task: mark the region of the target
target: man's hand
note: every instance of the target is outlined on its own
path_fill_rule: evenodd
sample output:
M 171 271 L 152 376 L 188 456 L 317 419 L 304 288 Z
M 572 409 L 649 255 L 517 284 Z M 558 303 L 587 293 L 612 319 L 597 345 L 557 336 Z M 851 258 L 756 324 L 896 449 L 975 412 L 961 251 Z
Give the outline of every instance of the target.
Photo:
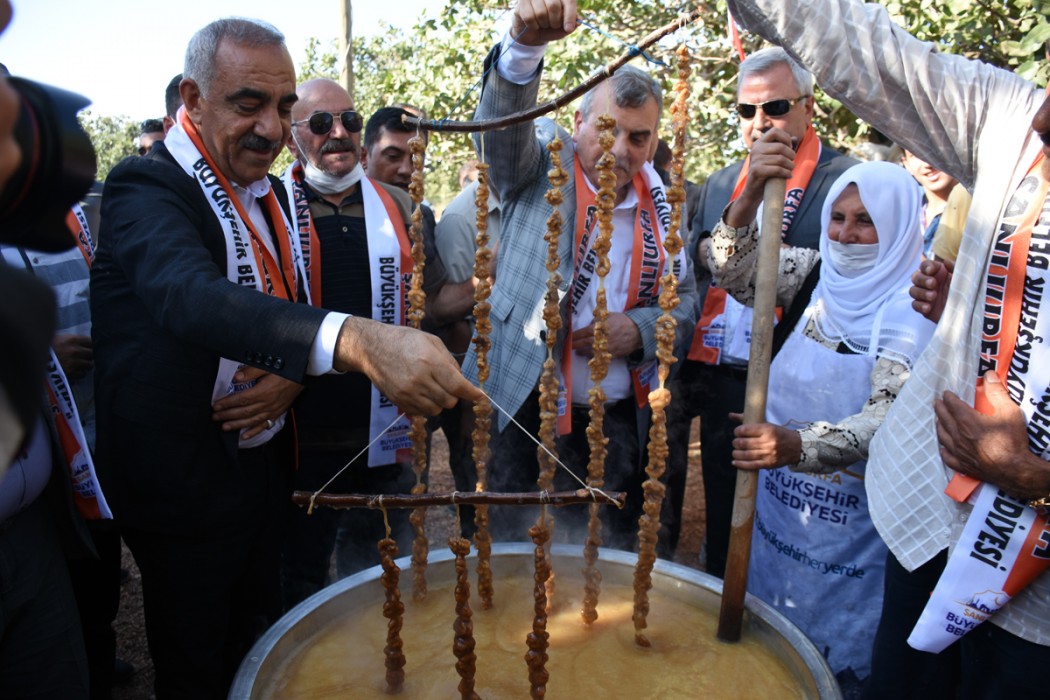
M 771 128 L 752 144 L 748 174 L 743 190 L 727 211 L 725 217 L 725 223 L 734 228 L 743 228 L 756 219 L 758 207 L 762 203 L 766 181 L 772 178 L 790 179 L 795 164 L 795 151 L 791 136 L 786 131 L 776 128 Z
M 254 367 L 244 366 L 234 374 L 233 381 L 239 384 L 257 380 L 254 386 L 239 392 L 225 396 L 213 404 L 213 421 L 221 422 L 223 431 L 245 431 L 241 436 L 241 440 L 247 440 L 267 429 L 272 421 L 288 410 L 295 399 L 304 387 L 295 382 Z
M 929 320 L 935 323 L 939 322 L 945 306 L 951 282 L 954 265 L 953 261 L 923 260 L 920 264 L 919 269 L 912 275 L 912 286 L 909 291 L 913 300 L 912 305 L 913 309 Z
M 983 390 L 994 411 L 993 415 L 985 415 L 977 411 L 951 392 L 945 392 L 942 399 L 935 400 L 936 427 L 941 456 L 945 464 L 954 470 L 993 484 L 1021 499 L 1030 500 L 1047 496 L 1050 491 L 1050 463 L 1035 456 L 1029 449 L 1025 417 L 1020 409 L 1013 401 L 995 373 L 990 371 L 984 375 Z
M 737 469 L 752 470 L 768 469 L 797 464 L 802 458 L 802 442 L 798 432 L 784 427 L 768 423 L 740 424 L 734 431 L 732 463 Z M 740 423 L 743 419 L 742 414 L 729 413 L 730 419 Z
M 511 37 L 523 45 L 535 46 L 544 44 L 564 38 L 575 29 L 577 19 L 576 0 L 519 0 L 512 17 Z
M 68 334 L 64 335 L 56 335 L 52 341 L 52 348 L 62 369 L 69 380 L 74 381 L 81 379 L 93 368 L 93 344 L 90 336 L 82 335 Z
M 411 328 L 385 324 L 359 317 L 351 317 L 344 321 L 336 346 L 334 365 L 339 371 L 355 371 L 364 373 L 386 397 L 406 413 L 414 415 L 436 415 L 443 408 L 452 408 L 459 398 L 474 402 L 484 399 L 484 394 L 463 376 L 458 365 L 437 337 Z
M 638 349 L 642 348 L 642 336 L 637 326 L 625 313 L 610 313 L 607 322 L 607 347 L 613 359 L 625 357 Z M 585 357 L 594 357 L 594 327 L 592 323 L 584 328 L 574 331 L 572 335 L 572 347 L 574 351 Z

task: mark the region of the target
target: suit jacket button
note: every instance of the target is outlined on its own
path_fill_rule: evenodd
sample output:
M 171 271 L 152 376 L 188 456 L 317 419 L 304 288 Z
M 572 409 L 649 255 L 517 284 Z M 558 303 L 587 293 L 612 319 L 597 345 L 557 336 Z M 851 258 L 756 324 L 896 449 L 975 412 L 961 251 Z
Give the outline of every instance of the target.
M 263 361 L 263 364 L 268 367 L 272 367 L 274 359 L 272 355 L 267 355 Z
M 274 359 L 273 365 L 274 369 L 279 369 L 277 370 L 283 369 L 284 363 L 282 358 L 279 357 Z

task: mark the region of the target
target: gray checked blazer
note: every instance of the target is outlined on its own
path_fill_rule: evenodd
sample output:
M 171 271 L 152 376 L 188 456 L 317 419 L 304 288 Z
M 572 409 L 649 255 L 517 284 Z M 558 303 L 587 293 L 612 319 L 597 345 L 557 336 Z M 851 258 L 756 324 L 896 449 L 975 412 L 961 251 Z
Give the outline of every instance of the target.
M 476 144 L 490 166 L 490 179 L 502 202 L 501 238 L 497 259 L 497 274 L 491 298 L 492 348 L 488 356 L 492 369 L 485 389 L 499 406 L 514 415 L 532 391 L 536 390 L 546 354 L 545 340 L 546 328 L 542 315 L 548 273 L 546 269 L 547 245 L 543 238 L 552 207 L 543 198 L 549 186 L 547 173 L 551 166 L 547 144 L 557 136 L 563 141 L 562 167 L 570 174 L 560 209 L 563 223 L 559 244 L 562 314 L 567 315 L 566 293 L 573 277 L 572 258 L 575 216 L 574 157 L 571 135 L 546 118 L 475 136 Z M 489 119 L 532 108 L 536 103 L 541 67 L 531 82 L 521 86 L 502 79 L 493 69 L 487 73 L 475 119 Z M 682 271 L 679 292 L 682 302 L 673 314 L 678 322 L 676 348 L 688 348 L 697 315 L 697 297 L 694 276 L 690 269 Z M 641 332 L 644 348 L 627 359 L 632 367 L 655 359 L 655 324 L 661 312 L 658 306 L 626 310 Z M 462 368 L 471 380 L 477 381 L 476 357 L 472 346 Z M 497 45 L 486 59 L 486 70 L 495 63 L 499 49 Z M 510 421 L 501 413 L 498 426 L 503 430 Z

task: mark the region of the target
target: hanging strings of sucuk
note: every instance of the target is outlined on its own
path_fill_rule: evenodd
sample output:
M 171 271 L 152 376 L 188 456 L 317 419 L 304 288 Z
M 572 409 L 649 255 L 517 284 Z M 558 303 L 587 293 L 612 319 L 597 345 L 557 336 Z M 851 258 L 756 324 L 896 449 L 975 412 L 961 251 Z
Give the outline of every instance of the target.
M 413 469 L 416 481 L 409 496 L 329 495 L 297 492 L 293 500 L 300 505 L 380 508 L 386 521 L 386 508 L 411 508 L 413 599 L 418 602 L 427 597 L 426 573 L 429 545 L 425 532 L 426 509 L 437 504 L 457 505 L 457 533 L 448 541 L 456 569 L 453 650 L 462 699 L 475 700 L 476 659 L 467 562 L 472 543 L 458 534 L 458 504 L 475 503 L 478 590 L 482 611 L 493 607 L 495 594 L 490 560 L 492 540 L 488 528 L 488 505 L 540 505 L 538 520 L 527 530 L 534 547 L 533 625 L 525 640 L 525 658 L 531 697 L 544 698 L 549 677 L 546 667 L 548 645 L 547 618 L 555 588 L 550 549 L 554 524 L 548 505 L 589 504 L 588 530 L 584 546 L 584 583 L 582 619 L 588 626 L 597 620 L 601 578 L 597 554 L 602 543 L 599 507 L 610 505 L 622 507 L 624 495 L 602 492 L 607 441 L 603 431 L 605 395 L 602 385 L 611 359 L 607 345 L 605 277 L 608 272 L 614 201 L 614 119 L 606 113 L 598 117 L 602 155 L 598 164 L 598 234 L 596 240 L 598 286 L 594 320 L 594 357 L 590 360 L 589 423 L 586 432 L 590 449 L 585 488 L 575 492 L 551 493 L 557 468 L 568 469 L 557 458 L 556 444 L 559 383 L 555 343 L 563 324 L 559 302 L 562 281 L 558 248 L 563 223 L 560 210 L 568 177 L 560 157 L 565 145 L 558 137 L 549 143 L 549 188 L 545 197 L 552 210 L 546 224 L 547 278 L 544 307 L 546 356 L 539 382 L 540 428 L 535 440 L 540 470 L 535 494 L 498 494 L 486 492 L 491 420 L 494 404 L 489 398 L 474 406 L 473 456 L 478 476 L 476 493 L 427 494 L 424 477 L 427 469 L 425 418 L 412 416 Z M 667 200 L 671 208 L 670 227 L 663 243 L 667 255 L 659 297 L 661 311 L 656 330 L 659 387 L 648 395 L 652 416 L 635 578 L 633 620 L 637 646 L 648 647 L 651 643 L 645 634 L 660 512 L 665 489 L 661 481 L 668 455 L 665 411 L 672 396 L 665 385 L 672 364 L 676 322 L 671 313 L 679 304 L 673 262 L 683 246 L 679 233 L 684 197 L 684 157 L 688 120 L 690 53 L 684 44 L 675 51 L 677 74 L 670 117 L 674 136 Z M 493 256 L 488 237 L 488 165 L 480 164 L 476 198 L 475 337 L 479 387 L 484 391 L 490 372 L 489 272 Z M 416 119 L 418 132 L 410 142 L 413 170 L 409 192 L 415 204 L 409 231 L 413 264 L 408 316 L 411 327 L 420 328 L 426 299 L 422 286 L 425 259 L 422 231 L 423 171 L 426 143 L 421 131 L 465 131 L 468 123 L 425 122 Z M 406 663 L 401 637 L 404 609 L 399 590 L 398 548 L 386 524 L 386 537 L 379 542 L 388 633 L 384 655 L 388 693 L 395 694 L 403 690 Z M 652 35 L 575 91 L 576 96 L 611 76 L 614 70 L 655 41 L 696 19 L 695 13 L 683 17 Z M 567 103 L 569 94 L 549 104 L 548 112 Z M 518 116 L 534 119 L 535 109 Z M 523 429 L 512 420 L 507 429 Z

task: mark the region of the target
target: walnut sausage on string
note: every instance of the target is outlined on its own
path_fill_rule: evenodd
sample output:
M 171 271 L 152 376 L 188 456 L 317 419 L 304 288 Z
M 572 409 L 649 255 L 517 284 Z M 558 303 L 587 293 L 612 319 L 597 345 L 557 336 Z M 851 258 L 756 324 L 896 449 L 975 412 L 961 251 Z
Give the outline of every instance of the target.
M 483 392 L 489 373 L 488 352 L 491 348 L 490 332 L 492 327 L 489 315 L 491 306 L 488 300 L 491 293 L 490 268 L 493 257 L 487 230 L 488 218 L 488 164 L 480 163 L 478 167 L 478 185 L 475 196 L 477 233 L 474 275 L 477 280 L 474 298 L 475 335 L 473 341 L 475 347 L 479 387 Z M 490 559 L 492 538 L 488 528 L 489 516 L 487 505 L 476 506 L 475 517 L 476 530 L 474 540 L 478 555 L 477 573 L 478 577 L 478 592 L 483 610 L 491 609 L 493 602 L 494 591 Z M 487 398 L 474 404 L 473 455 L 477 476 L 476 488 L 479 492 L 487 490 L 487 465 L 490 455 L 489 444 L 492 408 L 491 402 Z
M 607 374 L 611 358 L 608 349 L 607 326 L 608 308 L 604 281 L 610 269 L 609 254 L 613 226 L 612 214 L 615 203 L 615 157 L 610 153 L 615 140 L 614 131 L 616 120 L 607 114 L 598 117 L 597 124 L 602 155 L 597 164 L 599 187 L 596 197 L 598 212 L 598 234 L 591 245 L 596 257 L 596 271 L 598 279 L 593 325 L 593 356 L 589 362 L 592 387 L 589 391 L 590 421 L 586 431 L 590 452 L 587 473 L 587 484 L 593 488 L 602 488 L 604 484 L 604 469 L 608 440 L 604 435 L 604 408 L 606 396 L 601 384 Z M 582 618 L 589 625 L 597 619 L 597 605 L 600 592 L 601 575 L 596 566 L 599 548 L 602 543 L 598 504 L 590 505 L 587 536 L 584 549 L 584 594 Z
M 546 329 L 546 355 L 539 383 L 539 398 L 540 420 L 539 437 L 542 448 L 537 448 L 539 471 L 537 483 L 541 492 L 549 492 L 553 487 L 553 481 L 557 466 L 556 440 L 560 383 L 557 374 L 557 361 L 554 354 L 558 334 L 563 326 L 559 301 L 559 290 L 562 280 L 559 270 L 561 260 L 558 251 L 559 240 L 563 223 L 560 207 L 564 200 L 562 189 L 568 181 L 568 172 L 562 167 L 561 154 L 565 144 L 557 136 L 547 144 L 551 167 L 548 172 L 549 188 L 545 194 L 545 200 L 553 209 L 546 223 L 546 232 L 544 236 L 548 251 L 545 265 L 548 272 L 543 313 Z M 550 566 L 549 544 L 545 549 L 548 574 L 545 585 L 548 611 L 553 598 L 555 576 Z M 548 518 L 544 507 L 540 513 L 540 525 L 547 529 L 547 538 L 549 542 L 554 522 L 553 517 Z
M 469 604 L 470 587 L 465 557 L 470 553 L 470 541 L 461 537 L 449 538 L 449 546 L 455 556 L 455 569 L 457 577 L 454 593 L 457 617 L 453 625 L 454 633 L 453 651 L 457 659 L 456 669 L 461 679 L 458 687 L 462 700 L 480 700 L 480 696 L 474 691 L 476 667 L 475 640 L 473 634 L 472 612 Z
M 537 450 L 540 467 L 538 485 L 541 491 L 549 491 L 552 487 L 554 474 L 557 466 L 554 458 L 557 421 L 559 383 L 556 371 L 557 365 L 554 355 L 557 336 L 563 325 L 559 300 L 559 290 L 562 280 L 558 270 L 561 263 L 558 248 L 563 220 L 559 208 L 565 198 L 561 189 L 568 181 L 568 174 L 562 166 L 560 153 L 564 145 L 558 137 L 548 143 L 547 147 L 550 154 L 551 168 L 548 172 L 550 187 L 545 194 L 545 200 L 554 208 L 547 220 L 544 238 L 548 250 L 546 264 L 548 275 L 543 313 L 546 329 L 545 343 L 547 352 L 539 384 L 540 424 L 539 437 L 544 449 Z
M 400 570 L 394 561 L 400 551 L 395 540 L 390 537 L 388 531 L 386 537 L 378 543 L 378 549 L 381 556 L 382 575 L 381 580 L 385 593 L 385 601 L 383 607 L 383 614 L 388 620 L 387 642 L 384 649 L 386 673 L 387 692 L 391 694 L 399 693 L 403 688 L 405 677 L 404 667 L 406 660 L 403 650 L 403 642 L 400 635 L 403 623 L 404 605 L 401 601 L 398 587 Z
M 549 675 L 545 665 L 548 659 L 549 634 L 546 630 L 547 624 L 547 604 L 546 583 L 551 572 L 546 545 L 550 535 L 545 523 L 545 514 L 541 514 L 540 521 L 529 529 L 529 534 L 534 544 L 534 617 L 532 630 L 528 633 L 526 641 L 528 650 L 525 656 L 529 673 L 530 689 L 530 697 L 534 699 L 544 699 Z
M 556 371 L 557 366 L 554 354 L 558 331 L 563 327 L 558 292 L 562 279 L 558 271 L 560 264 L 558 246 L 563 220 L 559 208 L 564 200 L 561 188 L 568 182 L 568 174 L 562 166 L 560 153 L 565 145 L 557 136 L 547 144 L 551 165 L 548 175 L 550 186 L 544 197 L 553 210 L 547 220 L 547 229 L 544 239 L 548 247 L 546 266 L 548 277 L 543 315 L 546 327 L 545 341 L 547 353 L 539 384 L 540 427 L 539 434 L 541 446 L 536 449 L 540 468 L 537 484 L 542 493 L 551 491 L 556 467 L 556 446 L 558 399 L 560 384 Z M 550 603 L 553 595 L 554 580 L 549 551 L 553 522 L 545 505 L 540 508 L 538 520 L 528 531 L 534 545 L 534 616 L 533 627 L 526 639 L 528 651 L 525 657 L 529 675 L 531 698 L 544 698 L 549 674 L 546 668 L 549 634 L 546 630 Z
M 415 205 L 412 213 L 410 231 L 412 259 L 414 263 L 411 287 L 409 294 L 409 323 L 414 328 L 419 328 L 425 313 L 426 295 L 422 288 L 425 257 L 423 238 L 423 218 L 421 206 L 424 194 L 423 173 L 425 140 L 418 134 L 408 141 L 413 167 L 409 188 L 409 193 Z M 427 587 L 425 575 L 429 550 L 429 544 L 425 531 L 426 508 L 417 508 L 408 516 L 414 532 L 412 548 L 413 598 L 418 601 L 426 599 Z M 427 466 L 425 417 L 413 416 L 410 434 L 413 448 L 413 471 L 417 479 L 410 493 L 419 494 L 427 492 L 423 477 Z
M 656 546 L 660 524 L 659 518 L 666 487 L 660 480 L 665 470 L 668 453 L 666 422 L 666 408 L 671 399 L 670 392 L 665 387 L 671 364 L 675 363 L 674 350 L 676 321 L 671 314 L 679 303 L 677 292 L 678 280 L 674 272 L 673 262 L 683 247 L 678 233 L 685 196 L 683 167 L 684 163 L 684 146 L 688 123 L 687 101 L 689 95 L 690 55 L 684 44 L 676 51 L 678 78 L 675 86 L 676 98 L 671 109 L 675 143 L 672 153 L 671 184 L 666 192 L 671 208 L 670 226 L 663 244 L 666 251 L 666 274 L 662 277 L 659 301 L 662 313 L 656 324 L 656 333 L 659 387 L 649 394 L 652 417 L 648 452 L 647 479 L 643 486 L 644 499 L 643 514 L 639 520 L 639 553 L 634 575 L 634 608 L 632 618 L 634 623 L 636 644 L 649 648 L 651 642 L 643 632 L 646 628 L 649 609 L 648 591 L 652 588 L 651 573 L 656 557 Z

